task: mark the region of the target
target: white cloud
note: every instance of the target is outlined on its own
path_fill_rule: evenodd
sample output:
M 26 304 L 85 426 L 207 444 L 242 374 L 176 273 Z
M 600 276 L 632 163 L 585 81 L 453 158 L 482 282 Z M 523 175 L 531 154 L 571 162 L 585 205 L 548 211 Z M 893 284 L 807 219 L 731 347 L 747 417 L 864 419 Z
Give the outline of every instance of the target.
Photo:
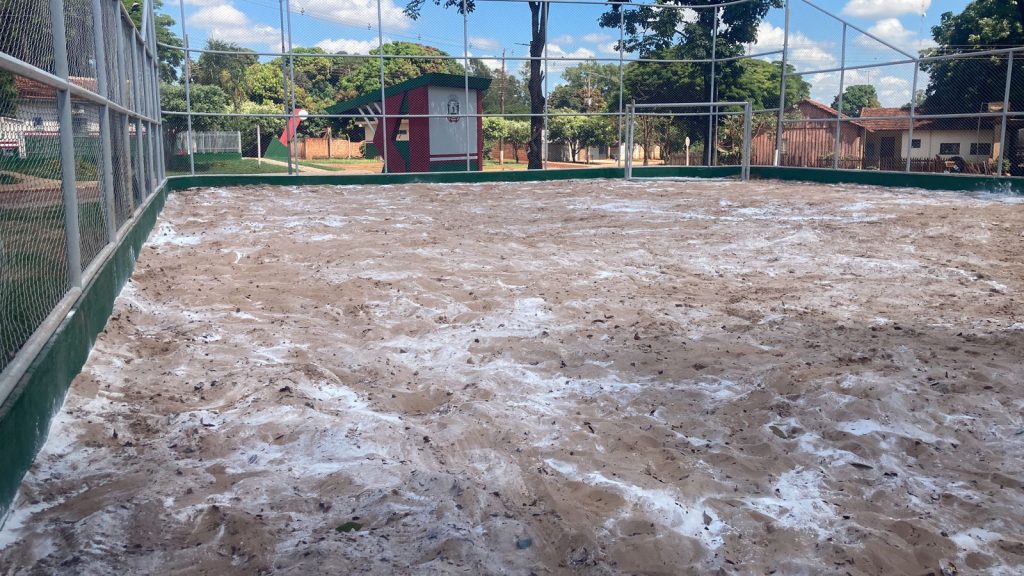
M 370 26 L 376 29 L 377 23 L 377 0 L 291 0 L 292 13 L 301 14 L 315 18 L 355 26 L 363 27 Z M 411 26 L 411 21 L 402 11 L 401 7 L 397 6 L 393 0 L 382 0 L 381 6 L 382 20 L 385 29 L 392 29 L 405 30 Z
M 550 39 L 550 44 L 567 45 L 575 43 L 575 39 L 572 35 L 564 34 Z
M 789 51 L 787 61 L 795 67 L 797 71 L 830 68 L 837 66 L 838 60 L 831 52 L 827 44 L 813 40 L 800 32 L 792 31 L 789 36 Z M 783 28 L 775 26 L 770 23 L 762 21 L 758 26 L 756 43 L 750 47 L 748 53 L 754 54 L 780 50 L 783 48 L 785 32 Z M 781 59 L 781 54 L 771 55 L 770 59 L 775 60 Z
M 617 41 L 612 41 L 597 45 L 597 51 L 607 56 L 611 55 L 618 56 L 619 50 L 617 49 L 618 43 Z
M 601 33 L 588 33 L 581 38 L 586 42 L 594 44 L 599 44 L 607 42 L 613 39 L 613 37 L 607 34 Z
M 330 53 L 344 52 L 348 54 L 368 54 L 370 50 L 378 48 L 378 39 L 368 40 L 360 40 L 340 38 L 338 39 L 324 39 L 314 45 Z
M 910 102 L 911 79 L 884 73 L 882 69 L 856 69 L 846 71 L 844 79 L 844 88 L 856 85 L 868 84 L 875 87 L 881 106 L 886 107 L 898 107 Z M 827 74 L 815 74 L 804 79 L 812 84 L 811 97 L 830 106 L 838 93 L 839 85 L 839 73 L 829 73 Z M 923 87 L 922 80 L 919 76 L 919 86 Z
M 496 50 L 500 48 L 500 44 L 496 39 L 483 37 L 468 37 L 470 48 L 474 48 L 482 50 Z
M 935 46 L 935 42 L 929 38 L 918 38 L 917 33 L 904 27 L 901 21 L 896 18 L 885 18 L 878 21 L 867 29 L 869 33 L 889 43 L 907 51 L 915 52 L 924 48 Z M 859 35 L 853 43 L 861 47 L 885 51 L 892 51 L 887 46 L 865 35 Z
M 275 50 L 280 50 L 280 29 L 251 21 L 247 15 L 226 2 L 204 6 L 188 17 L 187 22 L 189 26 L 205 30 L 208 38 L 246 45 L 268 46 Z
M 922 14 L 927 11 L 931 4 L 931 0 L 849 0 L 841 12 L 845 15 L 866 18 L 882 18 L 898 16 L 904 14 Z

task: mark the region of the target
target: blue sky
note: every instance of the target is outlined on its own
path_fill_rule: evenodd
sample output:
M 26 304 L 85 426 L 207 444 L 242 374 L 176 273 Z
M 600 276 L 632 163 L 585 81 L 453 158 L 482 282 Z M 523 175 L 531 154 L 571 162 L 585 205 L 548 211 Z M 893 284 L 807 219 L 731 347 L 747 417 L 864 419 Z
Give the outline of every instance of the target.
M 164 11 L 180 22 L 180 2 L 184 2 L 186 28 L 192 48 L 202 46 L 208 37 L 230 40 L 258 51 L 279 51 L 282 40 L 278 0 L 165 0 Z M 930 30 L 943 12 L 961 12 L 970 0 L 815 0 L 816 4 L 909 53 L 932 44 Z M 332 52 L 364 53 L 377 46 L 377 0 L 291 0 L 292 39 L 295 46 L 320 46 Z M 551 64 L 551 88 L 560 82 L 560 68 L 591 58 L 618 59 L 614 47 L 618 30 L 600 28 L 596 21 L 606 6 L 571 2 L 551 5 L 548 54 L 577 60 Z M 510 60 L 526 56 L 529 37 L 529 10 L 525 3 L 477 1 L 477 10 L 469 16 L 470 55 L 484 58 L 497 68 L 504 48 L 508 70 L 518 69 L 522 63 Z M 799 0 L 791 0 L 790 59 L 800 72 L 837 67 L 842 56 L 842 23 Z M 428 0 L 420 20 L 413 21 L 401 14 L 406 0 L 380 0 L 385 40 L 413 41 L 434 46 L 454 55 L 463 55 L 463 20 L 456 11 L 437 7 Z M 845 85 L 868 83 L 875 85 L 883 105 L 899 106 L 910 100 L 914 68 L 907 64 L 846 72 Z M 901 54 L 850 28 L 847 32 L 846 62 L 850 64 L 882 63 L 904 58 Z M 747 48 L 752 54 L 781 49 L 784 19 L 783 10 L 774 10 L 760 25 L 758 43 Z M 806 75 L 813 87 L 812 96 L 829 104 L 839 87 L 839 73 Z M 920 75 L 917 86 L 923 88 L 928 80 Z

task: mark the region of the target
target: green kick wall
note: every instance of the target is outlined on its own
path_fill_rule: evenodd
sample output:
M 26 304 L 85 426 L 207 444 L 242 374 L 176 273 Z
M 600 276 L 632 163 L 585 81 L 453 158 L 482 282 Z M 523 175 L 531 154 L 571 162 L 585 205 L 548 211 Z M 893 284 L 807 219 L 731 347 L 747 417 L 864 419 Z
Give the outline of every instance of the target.
M 562 181 L 576 179 L 623 178 L 623 169 L 607 168 L 518 171 L 343 175 L 206 175 L 173 177 L 161 188 L 88 285 L 84 287 L 80 298 L 0 409 L 0 519 L 5 518 L 23 477 L 45 440 L 52 417 L 60 410 L 69 385 L 84 364 L 97 336 L 103 329 L 112 311 L 114 301 L 134 270 L 135 260 L 152 229 L 170 191 L 196 187 L 266 184 L 273 185 L 361 185 L 419 183 L 452 183 Z M 962 191 L 982 191 L 1024 194 L 1024 179 L 942 174 L 920 174 L 756 166 L 751 168 L 751 177 L 836 184 L 840 183 Z M 738 176 L 740 167 L 634 167 L 634 175 L 639 178 L 666 177 L 716 178 Z
M 70 383 L 81 370 L 98 335 L 103 329 L 112 312 L 114 300 L 132 275 L 136 259 L 165 203 L 166 187 L 158 191 L 89 283 L 83 287 L 81 296 L 21 379 L 15 389 L 0 408 L 0 523 L 5 519 L 24 475 L 46 439 L 52 417 L 60 410 Z

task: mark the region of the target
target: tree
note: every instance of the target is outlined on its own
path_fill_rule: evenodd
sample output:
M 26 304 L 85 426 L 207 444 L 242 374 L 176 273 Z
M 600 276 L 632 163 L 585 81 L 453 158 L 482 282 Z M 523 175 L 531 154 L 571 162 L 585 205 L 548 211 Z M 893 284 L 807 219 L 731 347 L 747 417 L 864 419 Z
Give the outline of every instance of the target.
M 869 107 L 878 107 L 880 105 L 874 85 L 863 84 L 847 86 L 843 92 L 841 113 L 854 117 L 860 117 L 862 108 Z M 832 104 L 832 108 L 839 109 L 839 96 L 837 95 Z
M 1007 64 L 1006 55 L 949 59 L 922 62 L 921 67 L 930 76 L 924 106 L 928 113 L 965 113 L 981 111 L 988 102 L 1003 101 Z M 932 28 L 933 38 L 939 46 L 934 49 L 923 51 L 923 55 L 967 53 L 976 51 L 1024 44 L 1024 23 L 1016 12 L 1021 10 L 1021 3 L 1017 2 L 1017 11 L 1008 0 L 973 0 L 959 15 L 948 11 L 941 15 L 939 24 Z M 1011 92 L 1011 110 L 1020 110 L 1024 105 L 1024 79 L 1017 79 L 1022 75 L 1015 72 Z
M 599 25 L 608 28 L 618 28 L 621 21 L 624 28 L 623 49 L 648 59 L 707 60 L 711 55 L 714 41 L 716 58 L 735 58 L 744 55 L 746 45 L 756 42 L 758 25 L 772 7 L 783 7 L 783 0 L 756 0 L 728 5 L 717 9 L 703 8 L 720 4 L 719 0 L 668 0 L 662 3 L 681 7 L 669 9 L 658 6 L 643 6 L 626 10 L 618 3 L 599 17 Z M 712 66 L 711 62 L 675 62 L 669 63 L 639 62 L 627 67 L 627 92 L 638 102 L 694 102 L 719 100 L 720 93 L 713 93 L 711 78 Z M 723 86 L 729 86 L 743 71 L 739 59 L 717 63 L 714 67 L 716 77 L 715 88 L 720 92 Z M 707 126 L 707 119 L 693 118 L 671 122 L 683 132 L 695 134 L 700 141 L 707 138 L 707 131 L 696 129 L 702 121 Z M 651 138 L 658 138 L 658 122 L 645 122 L 650 127 Z
M 163 6 L 163 0 L 153 0 L 155 37 L 158 43 L 179 47 L 183 47 L 183 42 L 172 30 L 176 22 L 172 17 L 160 11 Z M 173 82 L 178 80 L 178 71 L 184 59 L 184 51 L 158 46 L 158 56 L 161 82 Z M 128 10 L 131 18 L 137 28 L 141 27 L 142 10 L 132 8 L 140 3 L 136 0 L 121 0 L 124 5 Z
M 492 82 L 490 87 L 485 93 L 483 99 L 483 107 L 485 112 L 490 114 L 499 113 L 504 109 L 505 113 L 512 114 L 521 114 L 528 113 L 530 109 L 530 102 L 525 83 L 520 80 L 518 76 L 507 71 L 503 72 L 499 69 L 492 72 Z M 504 106 L 501 105 L 504 98 Z
M 531 135 L 528 147 L 528 169 L 543 169 L 542 156 L 544 121 L 543 117 L 546 101 L 543 88 L 542 58 L 546 44 L 549 9 L 549 3 L 531 0 L 527 2 L 531 17 L 529 52 L 530 57 L 527 83 L 530 100 L 530 121 Z M 475 0 L 433 0 L 434 5 L 457 8 L 460 14 L 464 11 L 472 12 L 475 8 Z M 423 4 L 428 0 L 409 0 L 404 12 L 414 20 L 419 17 Z
M 549 109 L 561 108 L 577 111 L 595 112 L 594 111 L 618 110 L 619 72 L 618 64 L 610 63 L 603 64 L 592 61 L 568 67 L 562 71 L 561 77 L 565 82 L 551 91 L 548 104 Z
M 549 129 L 551 137 L 554 141 L 569 145 L 572 162 L 578 162 L 578 154 L 580 150 L 592 145 L 606 144 L 610 141 L 614 140 L 615 136 L 611 126 L 605 117 L 597 116 L 572 115 L 568 116 L 552 116 L 549 120 Z
M 447 53 L 436 48 L 409 42 L 390 42 L 383 45 L 384 55 L 409 56 L 414 58 L 389 58 L 384 60 L 384 70 L 385 84 L 389 86 L 429 73 L 437 72 L 462 75 L 465 68 L 450 58 Z M 380 63 L 378 59 L 363 58 L 357 66 L 340 79 L 335 99 L 344 100 L 381 88 L 380 79 Z M 371 56 L 381 52 L 376 48 L 370 51 Z M 421 58 L 425 56 L 437 56 L 437 59 Z
M 768 62 L 757 59 L 743 59 L 736 63 L 739 73 L 734 81 L 724 83 L 718 91 L 718 98 L 727 101 L 750 101 L 754 110 L 776 108 L 779 104 L 779 89 L 781 81 L 781 62 Z M 811 85 L 795 72 L 795 68 L 787 63 L 786 104 L 787 109 L 793 109 L 803 100 L 810 96 Z
M 212 38 L 207 40 L 205 50 L 200 56 L 198 60 L 191 68 L 192 82 L 199 84 L 214 85 L 222 88 L 229 97 L 236 112 L 241 110 L 242 103 L 247 100 L 246 72 L 249 67 L 258 63 L 258 57 L 253 51 L 246 49 L 235 43 L 222 41 Z
M 228 111 L 229 98 L 219 86 L 197 84 L 190 87 L 191 111 L 202 113 L 224 113 Z M 161 109 L 165 111 L 186 112 L 185 86 L 181 85 L 163 83 L 160 90 Z M 171 144 L 165 148 L 168 155 L 173 154 L 173 145 L 178 134 L 187 132 L 187 119 L 185 115 L 163 115 L 164 133 Z M 192 116 L 192 126 L 194 131 L 213 131 L 225 129 L 228 119 L 223 116 Z

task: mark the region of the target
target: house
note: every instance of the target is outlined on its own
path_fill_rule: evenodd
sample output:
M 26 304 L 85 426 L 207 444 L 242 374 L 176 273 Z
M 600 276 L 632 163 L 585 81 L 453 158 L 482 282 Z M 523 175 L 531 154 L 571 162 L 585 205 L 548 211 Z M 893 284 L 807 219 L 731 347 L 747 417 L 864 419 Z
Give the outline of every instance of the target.
M 863 156 L 865 167 L 887 170 L 904 170 L 908 154 L 912 163 L 912 171 L 941 171 L 948 169 L 958 171 L 989 172 L 999 156 L 999 144 L 1001 128 L 1001 119 L 996 117 L 920 119 L 914 119 L 912 135 L 910 128 L 909 108 L 863 108 L 859 122 L 866 130 Z M 989 104 L 988 111 L 997 111 L 1003 103 Z
M 470 77 L 438 73 L 428 73 L 385 88 L 383 106 L 381 90 L 375 90 L 327 108 L 329 114 L 342 114 L 354 111 L 361 115 L 365 131 L 365 140 L 373 142 L 373 151 L 367 146 L 369 155 L 375 155 L 376 151 L 387 150 L 387 171 L 393 173 L 455 171 L 483 169 L 482 99 L 491 82 L 490 78 Z M 380 130 L 379 123 L 387 107 L 386 130 Z M 423 117 L 402 118 L 406 115 L 433 115 L 429 118 Z
M 821 167 L 833 167 L 833 156 L 835 152 L 836 120 L 841 117 L 840 133 L 840 168 L 859 168 L 865 130 L 856 118 L 840 113 L 831 107 L 811 99 L 803 99 L 797 104 L 795 113 L 798 117 L 787 116 L 783 133 L 779 164 L 786 166 Z M 751 164 L 773 165 L 776 144 L 774 129 L 754 133 L 751 144 Z
M 20 158 L 59 157 L 59 122 L 55 89 L 22 76 L 15 75 L 15 87 L 18 97 L 13 117 L 0 117 L 0 155 L 15 156 Z M 97 106 L 72 95 L 72 119 L 75 136 L 99 138 L 99 120 Z M 96 90 L 95 78 L 72 77 L 70 82 L 90 90 Z

